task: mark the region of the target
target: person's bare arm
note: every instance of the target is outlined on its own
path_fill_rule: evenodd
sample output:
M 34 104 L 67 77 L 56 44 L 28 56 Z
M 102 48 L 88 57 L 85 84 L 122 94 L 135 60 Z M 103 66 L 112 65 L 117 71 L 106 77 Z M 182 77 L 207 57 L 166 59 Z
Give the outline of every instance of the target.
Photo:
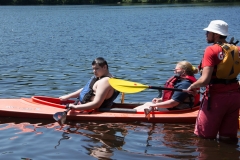
M 79 95 L 82 90 L 82 88 L 78 90 L 69 94 L 65 95 L 64 95 L 58 98 L 62 101 L 65 101 L 71 98 L 75 98 L 79 97 Z
M 142 111 L 146 108 L 148 108 L 153 107 L 154 109 L 161 108 L 171 108 L 176 106 L 180 103 L 172 99 L 171 99 L 163 102 L 153 103 L 155 102 L 147 102 L 140 106 L 133 108 L 136 109 L 138 111 Z
M 202 72 L 202 76 L 195 82 L 191 85 L 190 86 L 187 90 L 193 90 L 197 88 L 204 87 L 208 85 L 211 79 L 212 73 L 214 68 L 212 67 L 210 67 L 206 66 L 208 67 L 204 67 Z
M 171 108 L 176 106 L 180 103 L 172 99 L 171 99 L 163 102 L 153 104 L 153 103 L 147 107 L 161 108 Z
M 103 79 L 98 81 L 98 84 L 94 99 L 92 99 L 94 100 L 85 104 L 76 105 L 70 104 L 69 107 L 71 107 L 77 110 L 87 110 L 99 108 L 103 102 L 105 100 L 108 93 L 112 88 L 109 83 L 108 80 L 110 78 L 103 78 Z

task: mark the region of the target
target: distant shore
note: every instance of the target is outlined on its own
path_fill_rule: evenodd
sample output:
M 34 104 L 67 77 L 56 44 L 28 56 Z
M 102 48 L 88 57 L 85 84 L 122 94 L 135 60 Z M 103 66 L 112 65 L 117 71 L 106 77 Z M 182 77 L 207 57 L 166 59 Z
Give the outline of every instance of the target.
M 46 0 L 1 0 L 0 3 L 0 5 L 75 5 L 94 4 L 115 4 L 117 5 L 130 4 L 169 4 L 182 3 L 187 4 L 204 3 L 228 3 L 226 4 L 239 3 L 240 1 L 240 0 L 230 0 L 227 2 L 225 1 L 227 0 L 50 0 L 52 1 Z

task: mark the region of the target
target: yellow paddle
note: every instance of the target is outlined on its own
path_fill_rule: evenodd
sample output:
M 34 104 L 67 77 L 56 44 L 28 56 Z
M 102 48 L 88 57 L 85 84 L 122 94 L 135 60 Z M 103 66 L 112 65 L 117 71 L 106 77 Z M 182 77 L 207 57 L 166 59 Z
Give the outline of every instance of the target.
M 126 93 L 135 93 L 140 92 L 144 90 L 149 88 L 150 89 L 167 90 L 177 91 L 188 92 L 186 89 L 167 88 L 160 87 L 156 86 L 150 86 L 135 82 L 123 80 L 114 78 L 110 78 L 109 81 L 110 85 L 115 89 L 121 92 Z

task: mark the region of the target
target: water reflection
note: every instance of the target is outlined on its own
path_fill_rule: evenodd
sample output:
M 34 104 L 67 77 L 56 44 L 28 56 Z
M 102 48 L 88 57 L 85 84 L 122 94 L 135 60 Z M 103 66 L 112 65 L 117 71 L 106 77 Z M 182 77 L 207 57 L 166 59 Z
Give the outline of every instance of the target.
M 86 137 L 81 141 L 85 141 L 87 143 L 82 142 L 82 146 L 88 151 L 88 154 L 94 157 L 99 159 L 104 158 L 109 158 L 113 156 L 114 149 L 121 150 L 125 142 L 124 139 L 128 131 L 124 128 L 124 124 L 120 123 L 108 123 L 104 124 L 91 122 L 89 123 L 71 123 L 60 128 L 56 127 L 58 131 L 63 131 L 62 136 L 62 137 L 58 142 L 58 144 L 54 147 L 56 148 L 61 145 L 61 141 L 66 140 L 70 138 L 74 138 L 78 139 L 79 138 L 75 136 L 80 135 Z M 87 137 L 89 139 L 84 139 Z
M 19 130 L 19 132 L 14 133 L 16 134 L 20 134 L 25 133 L 32 132 L 36 134 L 43 134 L 43 132 L 39 132 L 37 129 L 42 127 L 44 126 L 46 128 L 51 128 L 57 125 L 57 123 L 49 123 L 52 122 L 48 120 L 34 119 L 28 120 L 30 119 L 21 118 L 3 117 L 1 117 L 0 120 L 0 131 L 14 128 Z M 11 139 L 14 139 L 18 137 L 17 135 L 16 137 L 12 137 Z
M 225 19 L 231 26 L 231 37 L 240 38 L 240 23 L 236 23 L 236 16 L 239 11 L 239 6 L 209 6 L 175 5 L 163 5 L 117 6 L 80 6 L 0 6 L 0 15 L 2 22 L 0 26 L 2 32 L 0 39 L 1 44 L 0 59 L 1 74 L 0 79 L 0 98 L 29 97 L 35 95 L 41 95 L 57 97 L 61 95 L 69 93 L 86 84 L 87 80 L 92 74 L 90 63 L 95 57 L 102 56 L 108 60 L 111 72 L 117 77 L 150 85 L 163 85 L 167 78 L 173 74 L 171 70 L 178 60 L 188 60 L 197 67 L 202 57 L 203 51 L 206 46 L 205 36 L 202 30 L 212 19 Z M 210 141 L 199 139 L 193 134 L 193 125 L 183 124 L 170 124 L 132 123 L 125 124 L 97 123 L 72 123 L 61 127 L 52 120 L 46 122 L 42 120 L 36 120 L 32 121 L 28 119 L 21 120 L 0 118 L 0 140 L 1 144 L 0 159 L 20 159 L 19 154 L 36 159 L 74 159 L 78 158 L 87 159 L 145 159 L 202 159 L 206 158 L 223 159 L 239 159 L 239 147 L 215 141 Z M 128 94 L 124 102 L 147 102 L 157 95 L 157 91 L 147 90 L 137 94 Z M 223 10 L 227 11 L 222 14 Z
M 165 146 L 173 149 L 174 153 L 175 154 L 166 154 L 167 157 L 170 157 L 180 159 L 186 158 L 189 159 L 193 159 L 197 157 L 196 149 L 194 145 L 194 141 L 196 137 L 194 136 L 192 131 L 193 129 L 193 125 L 178 124 L 176 125 L 169 124 L 165 124 L 162 133 L 164 134 L 163 138 L 164 140 L 163 142 Z
M 194 145 L 196 145 L 197 149 L 195 150 L 199 153 L 197 158 L 202 159 L 227 159 L 238 160 L 240 157 L 239 145 L 224 143 L 225 142 L 220 142 L 216 140 L 199 139 L 197 140 L 196 140 Z
M 43 134 L 48 137 L 46 134 L 49 129 L 53 129 L 58 132 L 62 132 L 61 137 L 55 136 L 49 139 L 45 140 L 45 143 L 49 143 L 50 139 L 56 139 L 55 143 L 54 148 L 61 150 L 61 147 L 65 148 L 67 144 L 72 143 L 71 140 L 76 141 L 80 138 L 81 140 L 80 144 L 81 148 L 78 150 L 83 150 L 83 147 L 87 152 L 87 154 L 93 157 L 100 159 L 102 158 L 107 159 L 113 156 L 115 150 L 121 150 L 123 145 L 125 144 L 124 138 L 127 134 L 127 130 L 124 127 L 125 124 L 119 123 L 113 123 L 115 124 L 108 123 L 106 124 L 90 122 L 90 123 L 70 123 L 66 125 L 61 126 L 56 122 L 52 123 L 52 120 L 31 119 L 17 118 L 9 118 L 3 117 L 5 118 L 0 118 L 0 131 L 15 130 L 13 135 L 17 135 L 24 134 L 28 137 L 32 137 L 32 134 L 28 134 L 26 133 Z M 16 140 L 20 136 L 12 136 L 8 135 L 10 140 Z M 80 146 L 72 144 L 74 149 Z
M 68 135 L 70 133 L 64 132 L 62 133 L 62 137 L 58 142 L 58 143 L 55 147 L 56 150 L 57 148 L 60 144 L 60 143 L 62 140 L 66 140 L 70 138 Z
M 239 148 L 239 144 L 231 144 L 220 142 L 216 140 L 207 140 L 196 137 L 193 133 L 194 124 L 168 124 L 142 123 L 138 122 L 132 123 L 111 123 L 83 122 L 79 123 L 75 122 L 70 122 L 60 127 L 57 122 L 52 123 L 52 120 L 31 119 L 13 118 L 0 118 L 0 131 L 4 133 L 8 130 L 15 133 L 14 134 L 4 135 L 4 138 L 8 137 L 9 140 L 17 142 L 16 139 L 21 139 L 20 135 L 24 134 L 27 139 L 32 139 L 36 140 L 36 135 L 38 135 L 38 141 L 40 142 L 44 141 L 49 144 L 45 150 L 50 150 L 53 148 L 59 152 L 71 152 L 75 153 L 76 151 L 98 159 L 122 159 L 132 157 L 139 159 L 153 158 L 172 159 L 238 159 L 240 155 Z M 40 154 L 43 152 L 35 149 L 36 154 Z M 38 147 L 42 147 L 41 143 Z M 27 134 L 29 133 L 35 133 L 33 134 Z
M 156 124 L 142 123 L 132 127 L 128 127 L 129 135 L 125 139 L 129 136 L 133 135 L 141 137 L 140 139 L 136 138 L 133 139 L 124 146 L 124 149 L 141 155 L 145 156 L 149 155 L 155 157 L 181 159 L 239 159 L 240 154 L 239 149 L 239 145 L 216 141 L 211 140 L 207 140 L 199 138 L 193 134 L 194 123 L 190 125 L 188 124 Z M 130 144 L 134 144 L 137 150 L 130 148 Z

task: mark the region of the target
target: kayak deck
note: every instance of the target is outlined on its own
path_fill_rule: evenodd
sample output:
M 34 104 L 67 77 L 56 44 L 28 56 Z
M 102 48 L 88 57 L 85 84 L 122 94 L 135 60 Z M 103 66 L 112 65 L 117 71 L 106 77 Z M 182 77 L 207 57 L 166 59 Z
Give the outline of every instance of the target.
M 86 121 L 95 121 L 118 122 L 133 122 L 137 121 L 159 123 L 195 123 L 199 107 L 195 107 L 191 109 L 172 111 L 165 111 L 163 112 L 155 111 L 150 114 L 150 119 L 146 118 L 144 112 L 138 112 L 132 108 L 141 105 L 141 103 L 115 103 L 111 109 L 95 110 L 91 112 L 83 112 L 71 110 L 72 111 L 68 112 L 67 120 Z M 62 112 L 66 110 L 64 106 L 68 103 L 72 103 L 75 101 L 69 100 L 65 102 L 60 101 L 60 99 L 51 97 L 39 96 L 34 96 L 30 98 L 10 99 L 0 99 L 0 116 L 17 117 L 32 118 L 36 118 L 53 119 L 53 115 L 57 112 Z

